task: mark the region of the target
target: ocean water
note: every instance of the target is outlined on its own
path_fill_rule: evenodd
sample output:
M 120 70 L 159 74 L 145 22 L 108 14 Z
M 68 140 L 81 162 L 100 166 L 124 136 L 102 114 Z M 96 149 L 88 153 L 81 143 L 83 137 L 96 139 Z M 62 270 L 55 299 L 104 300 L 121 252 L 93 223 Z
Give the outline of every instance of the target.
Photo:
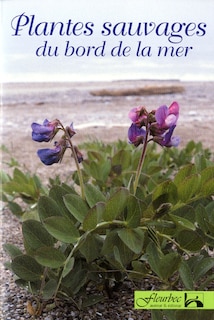
M 179 2 L 174 0 L 151 1 L 143 0 L 111 0 L 99 2 L 95 0 L 63 0 L 54 2 L 49 0 L 45 2 L 40 0 L 2 0 L 1 4 L 2 14 L 2 77 L 4 82 L 51 81 L 103 81 L 125 79 L 178 79 L 186 81 L 214 81 L 214 43 L 213 39 L 214 29 L 214 21 L 213 16 L 214 0 L 180 0 Z M 84 32 L 78 31 L 76 35 L 60 35 L 57 31 L 52 35 L 44 35 L 45 23 L 50 32 L 50 24 L 59 22 L 66 26 L 70 19 L 74 25 L 77 22 L 84 25 L 93 23 L 93 34 L 84 37 Z M 142 37 L 135 33 L 140 23 L 144 27 L 144 23 L 151 23 L 157 26 L 163 23 L 158 34 L 153 31 L 145 37 L 145 29 Z M 158 55 L 159 47 L 169 47 L 167 54 Z M 173 23 L 183 28 L 179 31 L 173 33 L 172 27 Z M 188 33 L 184 29 L 189 23 L 194 30 Z M 128 30 L 131 23 L 133 27 L 131 36 Z M 177 43 L 170 43 L 169 38 L 174 34 L 172 40 Z M 110 27 L 104 29 L 105 22 Z M 204 35 L 198 26 L 205 30 Z M 75 49 L 71 56 L 71 47 Z M 176 39 L 176 34 L 182 37 Z M 45 52 L 43 47 L 46 43 Z M 70 49 L 66 51 L 67 45 Z M 118 24 L 117 29 L 113 28 Z M 167 30 L 162 26 L 167 26 Z

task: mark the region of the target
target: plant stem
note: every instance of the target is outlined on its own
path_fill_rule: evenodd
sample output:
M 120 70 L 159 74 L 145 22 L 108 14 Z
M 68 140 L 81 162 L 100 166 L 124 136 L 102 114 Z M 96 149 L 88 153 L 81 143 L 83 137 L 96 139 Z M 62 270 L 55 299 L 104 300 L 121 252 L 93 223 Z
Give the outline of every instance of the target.
M 133 184 L 134 194 L 135 196 L 137 189 L 138 185 L 140 176 L 146 153 L 147 146 L 148 142 L 149 131 L 148 124 L 146 126 L 146 133 L 144 141 L 142 153 L 139 161 L 134 182 Z
M 81 193 L 81 196 L 83 200 L 85 199 L 84 186 L 82 174 L 77 157 L 77 155 L 72 142 L 70 137 L 67 131 L 61 122 L 59 121 L 61 127 L 65 134 L 66 138 L 66 139 L 68 142 L 72 151 L 72 154 L 74 158 L 75 163 L 77 170 L 77 172 L 79 180 Z
M 69 143 L 71 147 L 72 152 L 75 162 L 75 163 L 77 170 L 80 186 L 81 192 L 81 196 L 83 200 L 85 199 L 84 186 L 82 174 L 79 164 L 75 150 L 73 145 L 69 137 Z
M 113 225 L 125 226 L 126 224 L 126 222 L 124 221 L 114 220 L 110 222 L 103 222 L 98 224 L 96 228 L 93 229 L 82 234 L 82 235 L 78 240 L 77 242 L 73 247 L 64 264 L 64 266 L 59 277 L 59 278 L 56 290 L 55 291 L 54 298 L 56 298 L 56 296 L 59 290 L 63 277 L 64 271 L 69 261 L 72 257 L 77 249 L 86 241 L 88 235 L 96 230 L 100 228 L 104 228 L 109 226 L 110 224 Z
M 190 252 L 187 250 L 181 247 L 179 243 L 177 242 L 171 237 L 165 234 L 161 233 L 158 231 L 156 231 L 157 235 L 159 235 L 159 236 L 164 238 L 171 242 L 182 251 L 190 257 Z
M 81 236 L 77 242 L 73 247 L 64 264 L 64 266 L 61 272 L 57 285 L 57 287 L 55 291 L 54 298 L 56 298 L 58 292 L 62 281 L 64 272 L 69 261 L 71 259 L 75 252 L 79 247 L 85 240 L 86 238 L 88 233 L 87 232 L 85 233 Z

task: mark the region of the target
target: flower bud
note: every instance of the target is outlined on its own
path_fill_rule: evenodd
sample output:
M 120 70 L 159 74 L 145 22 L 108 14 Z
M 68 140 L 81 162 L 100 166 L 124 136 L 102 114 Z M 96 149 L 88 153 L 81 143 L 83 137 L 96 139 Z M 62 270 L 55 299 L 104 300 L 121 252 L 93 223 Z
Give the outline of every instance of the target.
M 71 125 L 66 127 L 66 129 L 65 127 L 66 131 L 68 134 L 70 138 L 74 136 L 76 133 L 73 127 L 73 123 L 71 123 Z
M 76 154 L 78 162 L 81 163 L 83 160 L 83 154 L 81 153 L 77 147 L 78 146 L 74 146 L 74 150 Z

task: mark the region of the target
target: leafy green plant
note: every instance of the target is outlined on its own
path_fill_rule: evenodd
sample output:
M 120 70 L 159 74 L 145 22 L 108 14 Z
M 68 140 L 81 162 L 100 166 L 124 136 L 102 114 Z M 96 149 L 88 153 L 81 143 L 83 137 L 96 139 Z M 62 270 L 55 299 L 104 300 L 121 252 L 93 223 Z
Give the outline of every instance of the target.
M 73 179 L 77 184 L 53 184 L 48 193 L 39 196 L 37 207 L 38 211 L 38 220 L 28 219 L 23 222 L 22 227 L 24 251 L 9 243 L 3 246 L 12 259 L 7 265 L 18 277 L 17 283 L 25 287 L 39 300 L 54 306 L 58 298 L 70 300 L 80 309 L 106 299 L 105 290 L 110 298 L 113 294 L 114 289 L 124 281 L 132 281 L 137 287 L 146 277 L 159 284 L 157 289 L 168 290 L 201 290 L 208 289 L 214 279 L 212 272 L 214 261 L 210 253 L 214 243 L 213 197 L 214 193 L 214 167 L 209 150 L 204 150 L 201 145 L 190 142 L 183 150 L 159 149 L 154 145 L 146 145 L 146 155 L 144 146 L 143 152 L 122 141 L 106 145 L 99 141 L 81 145 L 87 155 L 87 159 L 83 161 L 83 167 L 73 173 Z M 66 142 L 71 136 L 66 128 L 60 126 Z M 50 134 L 55 130 L 59 131 L 59 121 L 51 124 Z M 153 311 L 153 318 L 161 319 L 159 314 Z M 69 145 L 63 141 L 61 145 L 66 149 Z M 178 315 L 173 314 L 174 319 L 180 319 Z M 76 152 L 69 143 L 71 151 Z M 45 156 L 50 152 L 45 149 Z M 51 157 L 56 150 L 51 150 Z M 141 158 L 140 171 L 138 163 Z M 61 152 L 57 162 L 61 159 Z
M 15 167 L 13 171 L 13 175 L 12 176 L 5 171 L 1 170 L 1 187 L 2 201 L 5 202 L 13 214 L 20 218 L 26 216 L 30 213 L 33 214 L 33 211 L 37 205 L 37 202 L 41 194 L 44 194 L 46 191 L 40 180 L 36 174 L 32 174 L 28 172 L 22 171 L 21 168 L 17 167 L 17 162 L 13 162 Z

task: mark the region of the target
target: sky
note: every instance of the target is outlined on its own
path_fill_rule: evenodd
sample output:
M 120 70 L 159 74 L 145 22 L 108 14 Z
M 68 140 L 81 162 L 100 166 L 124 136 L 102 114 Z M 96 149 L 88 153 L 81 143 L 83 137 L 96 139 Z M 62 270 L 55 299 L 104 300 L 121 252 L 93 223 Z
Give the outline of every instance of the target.
M 1 7 L 2 20 L 1 24 L 2 34 L 1 58 L 2 77 L 4 82 L 29 81 L 77 81 L 132 79 L 168 79 L 195 80 L 214 80 L 214 21 L 213 17 L 214 7 L 214 0 L 110 0 L 106 1 L 88 0 L 1 0 Z

